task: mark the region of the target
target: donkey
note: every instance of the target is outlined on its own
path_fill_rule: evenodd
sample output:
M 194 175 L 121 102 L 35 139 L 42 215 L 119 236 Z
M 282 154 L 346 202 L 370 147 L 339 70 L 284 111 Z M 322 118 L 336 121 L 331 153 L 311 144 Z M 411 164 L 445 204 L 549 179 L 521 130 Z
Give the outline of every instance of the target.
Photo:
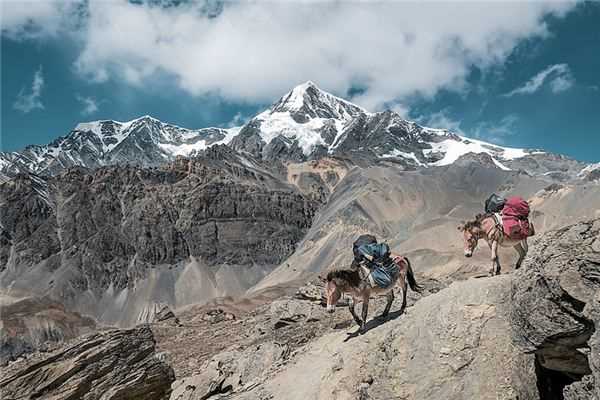
M 528 251 L 528 247 L 527 238 L 520 240 L 512 239 L 505 234 L 502 226 L 502 222 L 499 222 L 493 214 L 478 214 L 473 222 L 472 220 L 458 226 L 458 230 L 463 232 L 464 244 L 464 253 L 465 257 L 471 257 L 478 244 L 479 239 L 484 239 L 487 243 L 492 253 L 491 259 L 492 261 L 492 267 L 490 273 L 491 276 L 500 274 L 501 268 L 498 256 L 498 246 L 505 247 L 512 247 L 519 253 L 519 258 L 514 268 L 519 269 Z M 532 224 L 530 224 L 530 236 L 534 235 L 534 229 Z
M 364 332 L 368 313 L 368 305 L 371 294 L 386 294 L 387 298 L 387 302 L 384 311 L 378 318 L 386 318 L 389 313 L 394 297 L 394 287 L 399 281 L 402 292 L 403 299 L 400 311 L 400 315 L 404 312 L 406 305 L 407 289 L 409 285 L 414 292 L 421 292 L 422 288 L 416 281 L 409 260 L 403 257 L 393 257 L 395 263 L 397 264 L 399 271 L 393 278 L 392 283 L 386 288 L 382 288 L 369 284 L 368 276 L 362 279 L 359 268 L 367 268 L 362 266 L 354 269 L 335 270 L 328 273 L 326 280 L 327 281 L 325 292 L 327 303 L 327 311 L 333 314 L 337 303 L 343 293 L 350 294 L 349 309 L 355 321 L 360 326 L 360 332 Z M 362 301 L 362 319 L 358 317 L 355 311 L 355 302 Z

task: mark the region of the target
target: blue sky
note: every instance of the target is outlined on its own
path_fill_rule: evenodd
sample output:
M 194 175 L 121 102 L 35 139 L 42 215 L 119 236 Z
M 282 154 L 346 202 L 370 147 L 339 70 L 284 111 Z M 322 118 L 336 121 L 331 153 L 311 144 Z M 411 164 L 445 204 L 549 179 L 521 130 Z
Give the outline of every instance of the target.
M 352 100 L 373 111 L 389 108 L 429 126 L 452 128 L 467 136 L 511 146 L 544 149 L 587 161 L 600 161 L 600 3 L 381 3 L 377 5 L 339 2 L 279 3 L 270 2 L 221 4 L 214 1 L 150 2 L 53 0 L 25 2 L 2 1 L 1 76 L 1 150 L 18 150 L 29 144 L 42 144 L 67 133 L 80 121 L 103 119 L 128 120 L 146 114 L 189 128 L 236 125 L 255 115 L 296 84 L 310 79 L 324 89 L 345 97 L 352 92 Z

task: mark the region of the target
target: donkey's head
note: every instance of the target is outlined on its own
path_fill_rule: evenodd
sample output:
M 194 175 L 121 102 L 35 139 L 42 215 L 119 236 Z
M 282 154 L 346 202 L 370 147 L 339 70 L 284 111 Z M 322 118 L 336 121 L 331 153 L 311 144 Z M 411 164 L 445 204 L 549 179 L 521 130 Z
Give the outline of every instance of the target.
M 464 249 L 464 253 L 465 257 L 471 257 L 478 244 L 478 241 L 481 236 L 482 229 L 481 224 L 481 219 L 479 214 L 474 221 L 469 221 L 459 225 L 457 229 L 463 233 Z
M 341 292 L 335 280 L 328 277 L 325 289 L 325 293 L 327 304 L 327 312 L 332 313 L 334 312 L 337 303 L 341 297 Z

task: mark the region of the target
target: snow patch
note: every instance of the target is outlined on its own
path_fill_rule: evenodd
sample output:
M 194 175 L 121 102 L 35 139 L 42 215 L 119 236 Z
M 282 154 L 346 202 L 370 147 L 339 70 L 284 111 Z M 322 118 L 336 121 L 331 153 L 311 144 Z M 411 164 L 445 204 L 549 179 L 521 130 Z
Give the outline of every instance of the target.
M 322 128 L 328 119 L 320 118 L 315 118 L 306 123 L 297 123 L 291 116 L 289 112 L 275 112 L 265 111 L 256 118 L 261 121 L 260 130 L 261 137 L 267 144 L 280 135 L 292 140 L 296 140 L 305 155 L 309 155 L 314 147 L 318 145 L 326 145 L 318 130 Z
M 579 177 L 584 176 L 592 172 L 593 171 L 600 169 L 600 162 L 598 163 L 596 163 L 590 164 L 583 168 L 578 174 Z
M 400 151 L 401 150 L 395 149 L 391 152 L 380 156 L 380 158 L 399 158 L 397 157 L 413 160 L 417 165 L 422 166 L 426 166 L 428 165 L 422 163 L 415 155 L 414 152 L 409 153 Z
M 181 144 L 163 143 L 158 143 L 158 146 L 162 149 L 167 153 L 173 156 L 186 156 L 195 151 L 199 151 L 207 149 L 206 140 L 200 140 L 191 144 L 185 143 Z
M 488 143 L 477 140 L 459 136 L 460 140 L 449 138 L 437 143 L 431 143 L 432 148 L 424 150 L 424 154 L 440 152 L 445 156 L 440 160 L 431 164 L 435 166 L 440 166 L 452 164 L 460 157 L 468 153 L 484 153 L 488 154 L 493 158 L 496 165 L 505 170 L 509 169 L 498 161 L 496 158 L 507 160 L 511 160 L 523 157 L 529 154 L 527 151 L 517 148 L 511 148 L 492 145 Z
M 97 135 L 100 135 L 101 131 L 101 121 L 91 121 L 93 122 L 88 122 L 80 123 L 76 126 L 74 130 L 79 131 L 85 132 L 90 131 Z

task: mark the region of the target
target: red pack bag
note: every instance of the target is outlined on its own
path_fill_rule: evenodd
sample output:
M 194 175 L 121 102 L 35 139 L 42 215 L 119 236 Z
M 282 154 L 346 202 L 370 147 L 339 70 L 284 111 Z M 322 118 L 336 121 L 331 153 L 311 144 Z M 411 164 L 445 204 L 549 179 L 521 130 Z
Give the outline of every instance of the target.
M 517 196 L 508 198 L 502 210 L 502 215 L 503 229 L 505 234 L 512 239 L 517 240 L 522 240 L 530 236 L 530 225 L 528 218 L 530 211 L 528 202 L 521 197 Z
M 521 219 L 511 216 L 502 216 L 504 234 L 514 240 L 523 240 L 530 236 L 530 225 L 528 219 Z
M 519 196 L 514 196 L 507 199 L 505 204 L 502 210 L 502 214 L 508 216 L 515 217 L 519 219 L 527 219 L 529 215 L 530 211 L 528 202 Z

